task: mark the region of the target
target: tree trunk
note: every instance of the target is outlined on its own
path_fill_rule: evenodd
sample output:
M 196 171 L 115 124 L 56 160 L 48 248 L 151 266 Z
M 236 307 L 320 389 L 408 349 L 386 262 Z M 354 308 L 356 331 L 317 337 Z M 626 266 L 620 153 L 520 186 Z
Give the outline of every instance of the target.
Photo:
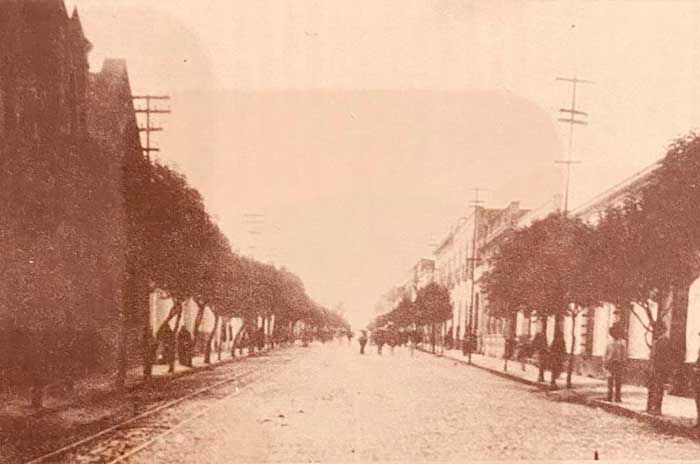
M 205 364 L 211 364 L 211 347 L 213 339 L 217 332 L 217 330 L 220 330 L 219 325 L 219 321 L 221 320 L 221 316 L 217 315 L 215 317 L 215 325 L 213 329 L 207 338 L 204 354 L 204 360 Z
M 545 317 L 541 318 L 542 322 L 542 332 L 544 337 L 545 345 L 545 351 L 540 355 L 541 359 L 540 358 L 539 366 L 538 381 L 543 382 L 545 381 L 544 373 L 545 371 L 545 365 L 547 361 L 548 357 L 548 348 L 549 344 L 546 338 L 547 332 L 548 323 L 548 319 L 545 315 Z
M 432 353 L 435 354 L 436 352 L 436 328 L 435 323 L 432 323 L 431 328 L 431 337 Z
M 198 306 L 197 313 L 195 318 L 192 336 L 192 341 L 193 353 L 196 353 L 198 348 L 199 333 L 199 329 L 202 321 L 205 309 L 206 309 L 204 304 L 201 305 L 197 304 Z
M 660 297 L 657 304 L 658 306 L 656 320 L 651 320 L 650 324 L 652 328 L 652 345 L 650 349 L 651 372 L 650 387 L 657 383 L 653 380 L 657 374 L 657 366 L 654 365 L 651 354 L 656 351 L 656 345 L 658 341 L 665 333 L 658 330 L 659 326 L 657 322 L 663 321 L 673 303 L 673 289 L 668 289 L 660 293 Z M 663 395 L 658 395 L 655 399 L 655 387 L 647 389 L 647 411 L 657 410 L 661 411 L 663 399 Z M 664 362 L 668 362 L 666 359 Z
M 180 323 L 182 318 L 182 314 L 184 309 L 184 300 L 181 304 L 180 302 L 180 308 L 178 312 L 177 311 L 177 315 L 175 323 L 174 331 L 177 336 L 177 333 L 180 327 Z
M 566 388 L 572 388 L 572 379 L 574 359 L 574 355 L 576 343 L 576 334 L 575 336 L 576 329 L 576 314 L 572 314 L 571 317 L 572 322 L 571 335 L 571 344 L 568 363 L 567 369 Z
M 238 330 L 236 334 L 232 339 L 232 347 L 231 349 L 232 357 L 235 357 L 235 349 L 237 345 L 240 345 L 240 339 L 243 333 L 244 327 L 245 329 L 245 324 L 242 324 L 240 328 Z
M 221 361 L 222 357 L 223 342 L 226 338 L 227 330 L 227 326 L 230 320 L 230 318 L 225 321 L 222 317 L 221 320 L 221 325 L 219 328 L 220 340 L 218 346 L 218 361 Z M 221 337 L 221 334 L 223 330 L 224 335 L 225 336 Z
M 152 374 L 152 367 L 159 344 L 160 343 L 159 336 L 163 327 L 168 324 L 173 317 L 181 315 L 182 307 L 178 304 L 177 300 L 173 298 L 174 303 L 167 317 L 159 326 L 154 341 L 149 321 L 145 324 L 144 329 L 143 344 L 144 342 L 144 379 L 147 383 L 151 380 Z

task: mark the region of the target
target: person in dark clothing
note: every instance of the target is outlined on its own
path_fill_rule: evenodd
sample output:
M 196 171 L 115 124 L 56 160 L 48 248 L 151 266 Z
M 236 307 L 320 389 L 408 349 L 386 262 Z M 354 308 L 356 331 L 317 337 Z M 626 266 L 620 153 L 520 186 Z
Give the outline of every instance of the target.
M 190 333 L 188 329 L 183 325 L 178 332 L 177 339 L 177 345 L 178 359 L 180 364 L 188 367 L 192 367 L 192 338 Z
M 567 355 L 564 337 L 562 331 L 558 330 L 555 333 L 549 352 L 549 367 L 551 375 L 550 380 L 550 386 L 553 388 L 557 388 L 556 380 L 558 379 L 563 371 L 565 359 Z
M 264 349 L 265 345 L 265 335 L 264 328 L 260 326 L 257 330 L 257 334 L 256 338 L 258 351 L 262 351 Z
M 379 328 L 375 330 L 374 335 L 374 340 L 377 346 L 377 352 L 380 356 L 382 354 L 382 350 L 383 346 L 386 342 L 386 338 L 384 329 L 380 328 Z
M 547 361 L 548 355 L 548 349 L 546 340 L 546 336 L 544 331 L 539 331 L 534 337 L 531 344 L 532 352 L 537 358 L 539 368 L 538 381 L 543 382 L 545 381 L 544 377 L 544 373 Z
M 163 346 L 163 359 L 169 366 L 168 372 L 170 373 L 174 372 L 174 368 L 176 356 L 176 340 L 175 335 L 169 324 L 165 324 L 161 329 L 158 336 Z
M 367 333 L 365 330 L 362 330 L 359 338 L 360 350 L 360 354 L 364 354 L 366 345 L 368 340 Z
M 607 398 L 607 402 L 621 402 L 621 396 L 622 376 L 624 371 L 625 363 L 627 356 L 627 347 L 623 337 L 623 331 L 621 326 L 613 326 L 609 332 L 613 340 L 607 346 L 604 361 L 604 367 L 607 372 L 607 379 L 608 383 Z
M 532 348 L 530 340 L 528 335 L 521 335 L 516 342 L 517 358 L 520 362 L 522 371 L 526 371 L 526 360 L 532 356 Z
M 672 360 L 672 349 L 670 341 L 666 334 L 666 325 L 661 321 L 656 321 L 654 333 L 657 338 L 652 347 L 650 355 L 650 364 L 648 388 L 647 413 L 654 415 L 661 415 L 665 383 L 671 372 Z

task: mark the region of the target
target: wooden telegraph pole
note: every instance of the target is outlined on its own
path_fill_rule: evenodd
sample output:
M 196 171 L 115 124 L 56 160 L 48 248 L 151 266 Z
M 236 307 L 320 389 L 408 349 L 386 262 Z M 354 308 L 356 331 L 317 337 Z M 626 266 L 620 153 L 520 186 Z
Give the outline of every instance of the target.
M 150 159 L 150 152 L 159 152 L 161 149 L 151 146 L 151 132 L 163 132 L 163 126 L 153 125 L 152 115 L 157 114 L 168 114 L 172 111 L 168 108 L 161 108 L 152 106 L 152 103 L 157 102 L 169 101 L 171 97 L 162 95 L 140 95 L 131 97 L 134 102 L 141 102 L 141 107 L 135 109 L 136 114 L 145 114 L 145 126 L 139 126 L 139 132 L 145 132 L 145 145 L 142 147 L 146 157 Z
M 558 111 L 563 115 L 558 121 L 569 125 L 569 139 L 567 159 L 554 161 L 558 164 L 566 165 L 566 174 L 564 204 L 564 214 L 567 214 L 569 209 L 569 197 L 571 170 L 571 165 L 580 163 L 580 161 L 572 159 L 573 153 L 573 145 L 574 127 L 577 125 L 587 125 L 587 121 L 583 119 L 588 117 L 588 113 L 577 110 L 577 88 L 579 84 L 591 84 L 594 82 L 577 78 L 574 74 L 574 78 L 562 77 L 557 77 L 556 80 L 571 83 L 571 106 L 568 108 L 562 108 Z

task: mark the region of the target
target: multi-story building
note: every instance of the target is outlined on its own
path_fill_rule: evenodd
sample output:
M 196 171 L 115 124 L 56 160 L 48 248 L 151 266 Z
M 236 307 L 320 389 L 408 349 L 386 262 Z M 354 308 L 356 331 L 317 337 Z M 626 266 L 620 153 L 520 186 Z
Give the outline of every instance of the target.
M 478 339 L 478 346 L 483 346 L 484 309 L 483 296 L 478 287 L 479 263 L 484 261 L 479 250 L 487 240 L 514 226 L 516 221 L 528 211 L 520 209 L 519 202 L 511 202 L 505 209 L 495 209 L 476 207 L 471 215 L 460 218 L 456 224 L 434 251 L 437 276 L 436 281 L 449 290 L 453 310 L 453 314 L 447 325 L 447 332 L 457 339 L 462 339 L 466 327 L 473 327 Z
M 609 329 L 615 322 L 621 322 L 626 330 L 630 368 L 626 370 L 628 382 L 643 383 L 650 352 L 647 332 L 641 321 L 609 303 L 605 303 L 598 307 L 586 309 L 576 320 L 574 328 L 571 318 L 564 319 L 564 334 L 567 347 L 571 346 L 572 328 L 577 341 L 573 351 L 576 356 L 576 372 L 594 376 L 603 376 L 602 361 L 609 338 Z M 690 363 L 696 361 L 700 345 L 700 277 L 678 294 L 666 320 L 672 344 L 679 356 L 676 372 L 676 385 L 681 393 L 689 385 Z M 603 213 L 609 208 L 621 205 L 625 201 L 638 195 L 659 164 L 655 163 L 593 198 L 569 213 L 593 225 L 598 223 Z M 482 352 L 489 355 L 500 356 L 504 354 L 504 340 L 509 328 L 507 322 L 490 317 L 486 314 L 481 316 L 486 323 L 479 326 Z M 518 337 L 532 337 L 543 323 L 536 316 L 526 317 L 520 312 L 510 333 Z M 517 221 L 517 227 L 523 227 L 559 209 L 556 201 L 523 215 Z M 498 248 L 498 235 L 497 231 L 479 240 L 479 252 L 483 259 Z M 487 269 L 487 262 L 482 259 L 476 271 L 476 293 L 483 309 L 487 307 L 478 285 L 479 278 Z M 552 316 L 547 322 L 547 340 L 551 343 L 555 326 Z M 639 316 L 644 319 L 644 311 L 638 311 Z
M 421 258 L 407 271 L 401 281 L 387 292 L 381 296 L 375 307 L 376 314 L 386 314 L 395 308 L 402 299 L 406 297 L 415 302 L 418 290 L 433 282 L 435 278 L 435 261 L 429 258 Z
M 87 55 L 91 48 L 90 42 L 85 38 L 77 10 L 68 16 L 63 0 L 4 0 L 0 9 L 0 108 L 0 133 L 3 138 L 15 136 L 31 140 L 46 140 L 61 136 L 83 136 L 87 131 L 86 113 L 87 109 L 88 66 Z

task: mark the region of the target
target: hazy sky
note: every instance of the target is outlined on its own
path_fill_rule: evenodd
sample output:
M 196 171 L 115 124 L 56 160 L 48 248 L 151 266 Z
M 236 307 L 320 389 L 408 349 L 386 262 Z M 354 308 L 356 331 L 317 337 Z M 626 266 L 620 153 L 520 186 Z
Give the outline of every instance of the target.
M 272 1 L 196 0 L 67 0 L 68 7 L 78 4 L 86 34 L 93 44 L 92 63 L 96 71 L 105 57 L 127 58 L 134 92 L 169 93 L 173 98 L 165 132 L 157 136 L 162 159 L 186 172 L 235 246 L 245 253 L 252 239 L 242 218 L 245 213 L 265 213 L 257 245 L 261 260 L 270 257 L 301 275 L 311 296 L 330 307 L 342 301 L 352 322 L 365 323 L 379 294 L 401 279 L 411 264 L 430 251 L 427 244 L 444 236 L 450 224 L 467 212 L 471 186 L 489 187 L 488 207 L 501 207 L 513 199 L 528 207 L 537 206 L 561 191 L 561 174 L 552 161 L 566 155 L 567 129 L 556 122 L 558 109 L 568 105 L 570 89 L 554 78 L 574 73 L 596 82 L 579 89 L 579 108 L 590 113 L 588 126 L 576 129 L 575 157 L 582 160 L 572 179 L 571 204 L 575 206 L 659 158 L 668 142 L 698 125 L 700 2 L 544 2 L 433 0 Z

